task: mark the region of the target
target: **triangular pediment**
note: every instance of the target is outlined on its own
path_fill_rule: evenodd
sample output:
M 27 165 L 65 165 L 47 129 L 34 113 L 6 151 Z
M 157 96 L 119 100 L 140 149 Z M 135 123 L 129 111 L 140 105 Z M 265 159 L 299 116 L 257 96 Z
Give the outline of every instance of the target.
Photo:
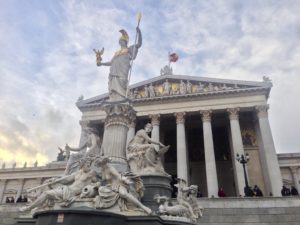
M 201 95 L 214 95 L 230 93 L 255 91 L 262 90 L 266 90 L 266 94 L 268 95 L 271 87 L 272 87 L 272 83 L 268 80 L 261 82 L 235 80 L 212 78 L 191 76 L 181 75 L 164 75 L 156 77 L 131 85 L 130 84 L 128 97 L 134 101 L 146 101 L 156 99 L 168 98 L 183 97 L 189 97 Z M 100 104 L 108 98 L 108 93 L 77 102 L 77 105 L 79 108 L 98 105 Z

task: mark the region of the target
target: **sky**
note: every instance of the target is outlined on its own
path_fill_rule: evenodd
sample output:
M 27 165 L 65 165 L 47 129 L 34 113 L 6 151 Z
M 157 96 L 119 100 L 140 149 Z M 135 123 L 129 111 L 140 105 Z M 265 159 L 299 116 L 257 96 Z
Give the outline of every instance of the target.
M 74 104 L 82 94 L 85 99 L 107 92 L 108 68 L 96 67 L 93 49 L 106 48 L 102 59 L 107 62 L 118 48 L 119 29 L 126 29 L 130 37 L 130 45 L 134 42 L 137 12 L 142 12 L 141 28 L 143 36 L 143 45 L 133 66 L 131 84 L 158 76 L 162 67 L 167 64 L 167 52 L 176 52 L 180 58 L 173 66 L 173 74 L 256 81 L 262 81 L 262 76 L 269 76 L 273 83 L 269 101 L 270 106 L 269 118 L 277 153 L 300 152 L 299 138 L 300 130 L 300 12 L 300 0 L 254 0 L 250 1 L 230 0 L 213 0 L 209 1 L 191 0 L 127 0 L 106 1 L 88 0 L 84 1 L 66 0 L 1 0 L 0 5 L 0 152 L 0 163 L 5 162 L 8 168 L 15 161 L 20 168 L 26 160 L 29 167 L 37 160 L 40 166 L 55 160 L 58 152 L 57 146 L 63 147 L 67 142 L 70 146 L 78 146 L 81 129 L 79 123 L 81 114 Z

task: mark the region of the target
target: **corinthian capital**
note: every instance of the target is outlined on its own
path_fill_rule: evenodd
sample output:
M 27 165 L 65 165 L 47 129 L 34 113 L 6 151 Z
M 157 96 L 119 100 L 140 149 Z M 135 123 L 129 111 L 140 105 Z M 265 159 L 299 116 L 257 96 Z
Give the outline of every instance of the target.
M 258 118 L 263 118 L 268 117 L 268 113 L 269 105 L 259 105 L 255 107 L 255 109 L 257 113 Z
M 298 170 L 297 172 L 298 168 L 297 166 L 291 166 L 290 169 L 292 173 L 293 174 L 297 174 Z
M 240 108 L 238 107 L 236 108 L 227 108 L 227 111 L 229 115 L 229 119 L 232 120 L 238 120 L 239 118 L 239 114 Z
M 149 115 L 149 117 L 151 120 L 152 125 L 155 126 L 155 125 L 158 126 L 160 125 L 160 114 L 153 114 Z
M 83 129 L 87 128 L 90 123 L 90 121 L 88 120 L 80 120 L 79 123 Z
M 212 110 L 201 110 L 200 113 L 202 116 L 202 121 L 205 122 L 210 122 L 211 120 L 211 118 Z
M 176 124 L 184 123 L 185 121 L 185 114 L 187 113 L 183 112 L 177 112 L 179 113 L 174 113 L 174 114 L 176 117 Z

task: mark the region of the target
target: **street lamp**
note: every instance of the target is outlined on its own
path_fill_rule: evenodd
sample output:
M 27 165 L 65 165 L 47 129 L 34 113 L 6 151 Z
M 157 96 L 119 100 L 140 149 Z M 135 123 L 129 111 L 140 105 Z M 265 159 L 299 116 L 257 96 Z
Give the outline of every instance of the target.
M 241 156 L 238 154 L 236 156 L 236 160 L 242 164 L 243 166 L 244 176 L 245 182 L 245 186 L 244 190 L 245 196 L 250 197 L 251 197 L 253 196 L 253 192 L 249 186 L 248 181 L 246 170 L 246 167 L 245 166 L 250 159 L 249 155 L 247 152 L 244 157 L 243 153 Z

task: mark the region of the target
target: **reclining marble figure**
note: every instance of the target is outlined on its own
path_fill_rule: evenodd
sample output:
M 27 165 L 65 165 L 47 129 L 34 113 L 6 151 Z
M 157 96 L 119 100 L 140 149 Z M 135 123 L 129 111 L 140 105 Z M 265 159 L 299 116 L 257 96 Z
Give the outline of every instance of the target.
M 91 170 L 92 161 L 88 158 L 84 158 L 86 159 L 81 159 L 79 164 L 81 168 L 76 172 L 70 175 L 59 178 L 56 178 L 58 183 L 63 184 L 53 189 L 47 190 L 44 192 L 35 200 L 29 205 L 21 208 L 20 211 L 28 211 L 40 206 L 48 200 L 54 200 L 60 203 L 61 206 L 66 207 L 70 206 L 80 195 L 84 187 L 89 184 L 97 182 L 97 177 L 95 171 Z M 55 180 L 52 180 L 51 183 L 56 183 Z
M 112 166 L 108 164 L 110 160 L 106 157 L 102 157 L 96 161 L 95 165 L 101 167 L 101 173 L 102 179 L 105 183 L 105 185 L 100 185 L 98 189 L 99 195 L 95 199 L 96 208 L 112 208 L 117 202 L 120 207 L 120 210 L 123 211 L 128 209 L 128 203 L 130 203 L 139 208 L 140 208 L 148 214 L 152 213 L 151 209 L 144 205 L 131 193 L 130 189 L 130 185 L 134 180 L 135 190 L 140 199 L 143 195 L 143 185 L 142 181 L 139 176 L 136 176 L 131 173 L 126 174 L 122 175 Z

